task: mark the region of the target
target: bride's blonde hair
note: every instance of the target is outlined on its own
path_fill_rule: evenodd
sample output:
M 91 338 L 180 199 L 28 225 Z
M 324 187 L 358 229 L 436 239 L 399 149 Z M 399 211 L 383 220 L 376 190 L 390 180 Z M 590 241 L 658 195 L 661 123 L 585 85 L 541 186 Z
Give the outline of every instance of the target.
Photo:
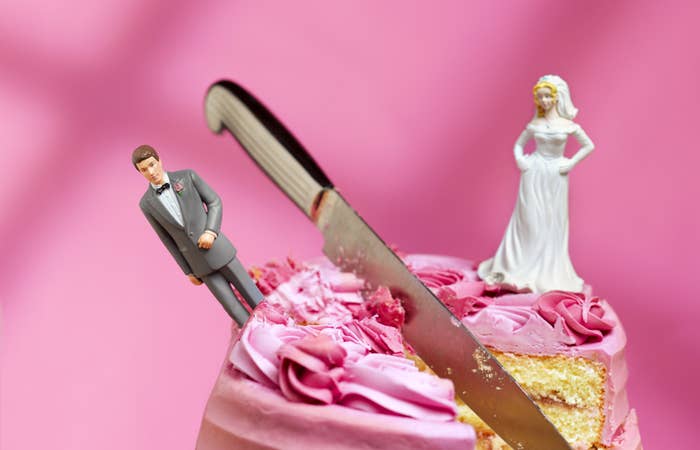
M 533 92 L 534 101 L 537 109 L 537 117 L 544 117 L 545 112 L 541 105 L 537 102 L 537 90 L 541 88 L 545 87 L 550 89 L 555 100 L 557 99 L 557 87 L 553 83 L 546 81 L 539 81 L 533 88 L 532 92 Z

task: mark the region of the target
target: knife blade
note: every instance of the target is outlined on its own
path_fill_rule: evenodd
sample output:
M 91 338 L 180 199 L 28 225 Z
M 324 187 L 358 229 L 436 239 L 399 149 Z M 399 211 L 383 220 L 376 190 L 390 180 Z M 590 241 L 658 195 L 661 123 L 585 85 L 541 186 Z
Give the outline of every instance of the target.
M 205 113 L 208 127 L 217 134 L 227 129 L 257 164 L 321 231 L 324 237 L 324 254 L 343 271 L 350 271 L 366 281 L 370 289 L 385 285 L 394 296 L 400 298 L 407 312 L 402 332 L 407 341 L 437 375 L 452 379 L 457 393 L 474 412 L 514 449 L 571 450 L 570 446 L 539 408 L 492 355 L 422 282 L 417 278 L 336 190 L 328 177 L 294 136 L 260 101 L 238 84 L 223 79 L 210 87 L 205 98 Z

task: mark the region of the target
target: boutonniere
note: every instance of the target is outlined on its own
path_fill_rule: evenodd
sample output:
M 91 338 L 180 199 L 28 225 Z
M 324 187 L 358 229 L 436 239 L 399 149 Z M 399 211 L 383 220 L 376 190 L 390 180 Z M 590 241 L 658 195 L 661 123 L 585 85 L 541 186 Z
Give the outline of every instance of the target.
M 176 193 L 181 196 L 183 191 L 184 191 L 184 186 L 179 182 L 175 182 L 173 186 L 173 188 Z

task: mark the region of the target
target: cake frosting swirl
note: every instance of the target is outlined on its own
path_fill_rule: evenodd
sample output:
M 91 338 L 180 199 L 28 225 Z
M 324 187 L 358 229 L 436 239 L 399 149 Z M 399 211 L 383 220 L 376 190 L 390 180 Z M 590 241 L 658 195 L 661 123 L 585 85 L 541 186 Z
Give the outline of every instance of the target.
M 280 390 L 287 400 L 315 404 L 338 404 L 370 412 L 403 416 L 429 421 L 453 421 L 457 413 L 452 382 L 418 370 L 414 362 L 403 357 L 404 346 L 402 336 L 397 328 L 379 323 L 374 316 L 333 323 L 299 324 L 290 319 L 280 324 L 279 303 L 270 303 L 257 311 L 244 328 L 230 355 L 232 365 L 252 379 L 268 387 Z M 289 279 L 291 287 L 300 281 L 304 286 L 299 293 L 318 293 L 323 291 L 309 285 L 318 283 L 319 278 L 303 276 Z M 346 312 L 340 307 L 330 309 L 341 318 L 346 318 Z M 303 295 L 298 299 L 304 304 L 308 299 Z M 325 301 L 332 302 L 332 296 L 326 296 Z M 328 285 L 329 292 L 336 292 Z
M 552 291 L 541 294 L 533 308 L 546 320 L 551 324 L 556 326 L 560 324 L 564 331 L 571 339 L 570 345 L 579 345 L 588 341 L 595 342 L 601 341 L 604 335 L 611 331 L 616 324 L 606 316 L 606 311 L 600 298 L 586 296 L 585 294 L 561 291 Z
M 247 448 L 331 448 L 350 449 L 362 446 L 369 448 L 426 449 L 473 449 L 476 434 L 471 427 L 456 421 L 457 409 L 452 382 L 419 369 L 414 361 L 405 357 L 406 346 L 399 330 L 405 313 L 399 302 L 383 287 L 362 297 L 364 283 L 353 275 L 340 272 L 324 260 L 303 265 L 289 259 L 283 263 L 273 263 L 250 271 L 266 296 L 266 301 L 258 307 L 242 330 L 234 329 L 230 352 L 208 402 L 197 444 L 198 449 L 214 450 L 237 446 Z M 320 434 L 316 425 L 309 429 L 310 423 L 322 425 Z

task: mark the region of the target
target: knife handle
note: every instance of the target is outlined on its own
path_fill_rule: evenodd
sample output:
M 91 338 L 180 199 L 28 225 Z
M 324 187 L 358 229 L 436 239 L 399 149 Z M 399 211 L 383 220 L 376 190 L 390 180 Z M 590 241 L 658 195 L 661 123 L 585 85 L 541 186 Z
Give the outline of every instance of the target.
M 256 163 L 280 189 L 288 195 L 307 216 L 312 217 L 324 191 L 333 188 L 333 184 L 303 146 L 284 125 L 255 97 L 237 83 L 227 80 L 222 80 L 213 84 L 208 90 L 205 100 L 205 113 L 208 127 L 215 133 L 219 134 L 226 128 L 241 145 Z

